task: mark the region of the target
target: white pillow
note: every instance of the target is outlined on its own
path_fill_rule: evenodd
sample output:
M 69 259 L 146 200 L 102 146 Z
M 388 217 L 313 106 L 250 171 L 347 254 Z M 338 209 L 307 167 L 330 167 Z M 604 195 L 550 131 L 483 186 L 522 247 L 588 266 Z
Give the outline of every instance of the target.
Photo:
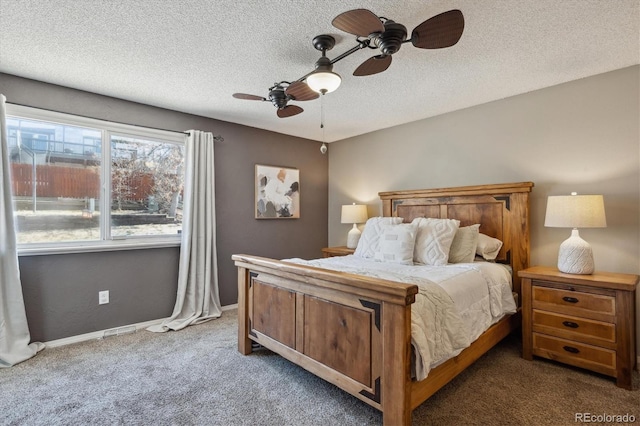
M 420 218 L 415 218 L 412 223 L 417 225 L 418 227 L 414 252 L 414 262 L 427 265 L 438 266 L 447 265 L 451 245 L 459 226 L 460 221 L 452 219 Z
M 374 259 L 378 261 L 413 265 L 413 260 L 414 248 L 416 237 L 416 227 L 412 224 L 397 224 L 395 225 L 384 225 L 382 228 L 383 231 L 380 237 L 378 250 L 375 252 Z
M 473 262 L 475 258 L 477 245 L 479 237 L 479 224 L 476 224 L 459 228 L 456 233 L 450 248 L 449 257 L 449 263 L 468 263 Z
M 503 244 L 500 240 L 491 237 L 481 233 L 479 233 L 478 239 L 478 243 L 476 249 L 476 253 L 480 256 L 487 260 L 495 260 Z
M 402 223 L 403 219 L 400 217 L 373 217 L 368 219 L 362 232 L 362 234 L 358 242 L 354 255 L 364 258 L 373 258 L 376 251 L 377 251 L 379 244 L 379 239 L 382 232 L 382 225 L 393 225 Z

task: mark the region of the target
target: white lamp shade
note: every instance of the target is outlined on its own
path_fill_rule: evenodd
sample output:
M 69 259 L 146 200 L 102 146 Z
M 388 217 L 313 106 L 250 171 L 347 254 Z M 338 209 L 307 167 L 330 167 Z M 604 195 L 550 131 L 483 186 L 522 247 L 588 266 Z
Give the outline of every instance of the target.
M 603 198 L 603 195 L 569 195 L 565 196 L 548 196 L 544 227 L 593 228 L 606 227 L 606 221 Z
M 353 224 L 362 223 L 366 222 L 368 218 L 367 209 L 367 205 L 359 205 L 354 204 L 350 205 L 343 205 L 341 215 L 341 223 L 349 223 Z
M 306 78 L 306 82 L 309 87 L 316 92 L 321 93 L 329 93 L 335 91 L 339 87 L 341 83 L 341 79 L 339 75 L 333 72 L 329 71 L 319 71 L 311 74 Z

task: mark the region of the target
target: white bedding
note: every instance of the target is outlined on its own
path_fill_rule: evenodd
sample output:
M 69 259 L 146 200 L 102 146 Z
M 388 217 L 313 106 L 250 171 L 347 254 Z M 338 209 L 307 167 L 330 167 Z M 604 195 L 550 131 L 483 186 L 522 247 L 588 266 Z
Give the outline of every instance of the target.
M 490 326 L 507 314 L 516 312 L 516 305 L 512 294 L 510 273 L 504 265 L 486 262 L 461 263 L 442 266 L 406 265 L 371 260 L 350 255 L 346 256 L 309 260 L 297 259 L 286 259 L 285 261 L 328 269 L 418 285 L 419 289 L 415 302 L 412 306 L 412 343 L 416 359 L 414 365 L 416 379 L 421 380 L 427 377 L 430 369 L 458 354 L 475 340 Z

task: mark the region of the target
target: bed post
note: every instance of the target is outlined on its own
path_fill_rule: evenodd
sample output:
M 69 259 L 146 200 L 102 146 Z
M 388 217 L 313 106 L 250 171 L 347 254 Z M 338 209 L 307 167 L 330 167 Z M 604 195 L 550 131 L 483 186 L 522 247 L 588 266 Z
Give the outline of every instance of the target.
M 243 267 L 238 267 L 238 351 L 244 355 L 249 355 L 252 351 L 252 343 L 248 336 L 250 330 L 249 323 L 249 288 L 250 280 L 249 271 Z
M 383 350 L 383 369 L 381 403 L 383 415 L 383 424 L 387 426 L 406 426 L 411 425 L 411 311 L 411 305 L 401 305 L 384 302 L 382 310 Z
M 529 193 L 532 187 L 527 187 L 525 191 L 511 194 L 511 210 L 509 231 L 511 240 L 511 256 L 512 254 L 511 264 L 513 271 L 513 288 L 516 293 L 520 294 L 521 290 L 521 283 L 518 274 L 519 271 L 525 269 L 529 266 L 530 228 L 529 219 L 530 215 L 529 206 Z M 512 236 L 517 236 L 517 238 L 511 237 Z

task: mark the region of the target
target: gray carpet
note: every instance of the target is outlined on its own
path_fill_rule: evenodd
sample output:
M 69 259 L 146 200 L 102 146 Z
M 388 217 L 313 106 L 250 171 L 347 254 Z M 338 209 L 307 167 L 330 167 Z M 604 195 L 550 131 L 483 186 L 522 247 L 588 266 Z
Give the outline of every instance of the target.
M 382 424 L 382 416 L 378 411 L 271 352 L 263 350 L 244 357 L 237 352 L 236 311 L 227 311 L 220 319 L 180 331 L 158 334 L 145 331 L 45 350 L 32 359 L 9 369 L 0 369 L 0 425 L 6 425 L 366 425 Z M 621 390 L 607 377 L 541 360 L 530 362 L 520 359 L 520 338 L 515 336 L 506 339 L 413 412 L 413 425 L 575 425 L 575 413 L 621 415 L 632 414 L 640 424 L 640 380 L 634 371 L 634 391 Z

